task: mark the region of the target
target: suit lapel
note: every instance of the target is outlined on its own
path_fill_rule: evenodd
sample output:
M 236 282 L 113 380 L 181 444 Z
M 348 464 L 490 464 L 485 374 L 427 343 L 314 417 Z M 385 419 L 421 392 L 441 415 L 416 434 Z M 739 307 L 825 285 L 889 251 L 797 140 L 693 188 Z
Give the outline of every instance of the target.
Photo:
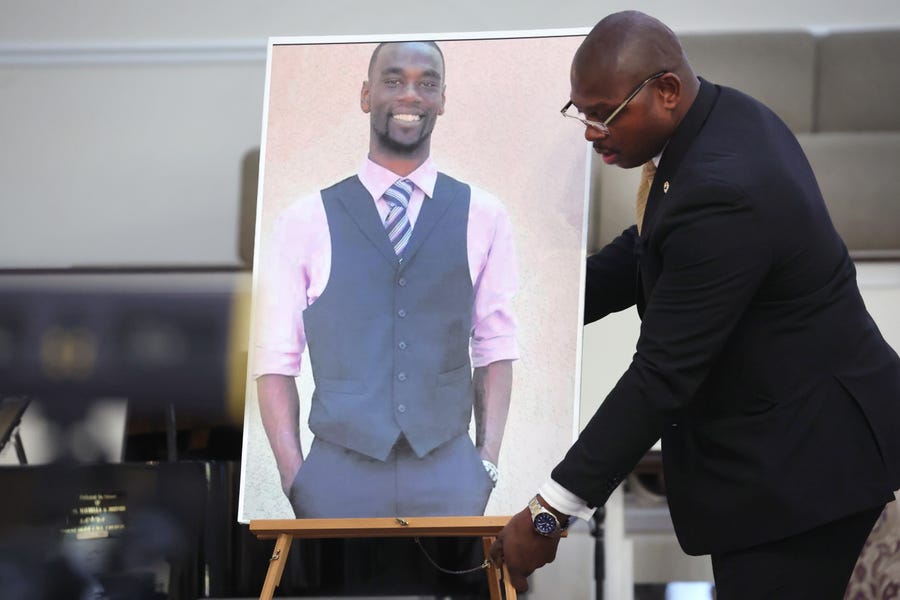
M 357 177 L 353 177 L 352 182 L 358 188 L 351 193 L 339 195 L 339 200 L 346 211 L 361 231 L 384 257 L 392 264 L 396 264 L 398 260 L 393 248 L 390 243 L 383 223 L 380 218 L 373 199 Z
M 684 157 L 703 126 L 712 109 L 719 94 L 719 88 L 701 78 L 698 94 L 686 115 L 668 142 L 666 146 L 649 192 L 640 238 L 648 238 L 655 223 L 655 215 L 667 192 L 667 184 L 673 180 Z
M 694 102 L 666 146 L 649 192 L 640 234 L 635 243 L 635 251 L 637 258 L 636 303 L 639 315 L 643 317 L 647 299 L 650 295 L 658 273 L 654 273 L 653 257 L 647 256 L 648 242 L 654 228 L 657 210 L 664 200 L 669 182 L 673 181 L 684 156 L 699 133 L 714 105 L 719 93 L 719 88 L 700 78 L 700 89 Z
M 422 207 L 419 213 L 409 242 L 404 250 L 403 255 L 408 265 L 435 226 L 447 211 L 450 205 L 456 198 L 456 194 L 452 194 L 445 175 L 439 172 L 436 180 L 433 197 L 424 199 Z

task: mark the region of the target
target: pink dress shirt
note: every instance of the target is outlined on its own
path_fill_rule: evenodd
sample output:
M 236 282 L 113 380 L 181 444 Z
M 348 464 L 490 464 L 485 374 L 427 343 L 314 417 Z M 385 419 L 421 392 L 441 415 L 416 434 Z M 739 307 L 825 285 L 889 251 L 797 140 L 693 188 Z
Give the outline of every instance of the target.
M 331 264 L 331 241 L 321 194 L 315 193 L 290 205 L 277 217 L 271 239 L 263 248 L 255 297 L 257 301 L 253 375 L 257 377 L 266 374 L 299 375 L 301 356 L 306 344 L 302 314 L 323 292 L 327 286 Z M 467 229 L 467 251 L 469 268 L 474 290 L 471 354 L 473 367 L 482 367 L 499 360 L 517 359 L 516 325 L 510 302 L 518 286 L 518 272 L 510 221 L 505 208 L 493 195 L 472 186 Z M 401 177 L 367 159 L 359 168 L 358 177 L 370 194 L 383 221 L 390 209 L 382 197 L 389 187 Z M 416 220 L 423 203 L 432 196 L 437 177 L 437 169 L 430 158 L 407 177 L 415 186 L 407 211 L 414 233 Z

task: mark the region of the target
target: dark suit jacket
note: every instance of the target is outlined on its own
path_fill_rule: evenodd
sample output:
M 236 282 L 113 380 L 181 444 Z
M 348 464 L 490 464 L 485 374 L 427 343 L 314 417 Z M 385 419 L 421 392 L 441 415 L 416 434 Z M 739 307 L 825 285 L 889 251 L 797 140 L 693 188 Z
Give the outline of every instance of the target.
M 889 500 L 900 485 L 900 362 L 867 313 L 857 287 L 854 266 L 829 217 L 810 166 L 794 136 L 775 114 L 747 95 L 702 81 L 699 95 L 665 149 L 651 189 L 641 236 L 633 226 L 587 262 L 586 323 L 636 303 L 643 322 L 633 362 L 553 474 L 553 479 L 594 506 L 601 504 L 651 445 L 661 436 L 668 500 L 678 539 L 686 552 L 696 554 L 725 551 L 785 537 Z

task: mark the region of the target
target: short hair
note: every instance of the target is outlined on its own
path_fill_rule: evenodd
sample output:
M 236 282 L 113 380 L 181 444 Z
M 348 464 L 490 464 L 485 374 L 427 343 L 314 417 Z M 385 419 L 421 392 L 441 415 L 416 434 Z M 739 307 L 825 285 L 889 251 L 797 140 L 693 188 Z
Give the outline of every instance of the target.
M 386 45 L 391 44 L 414 43 L 422 43 L 436 49 L 440 57 L 442 70 L 444 73 L 446 72 L 444 56 L 442 50 L 434 41 L 428 40 L 406 40 L 408 41 L 392 42 L 382 42 L 377 45 L 372 54 L 369 63 L 367 74 L 368 78 L 371 79 L 375 63 L 382 48 Z

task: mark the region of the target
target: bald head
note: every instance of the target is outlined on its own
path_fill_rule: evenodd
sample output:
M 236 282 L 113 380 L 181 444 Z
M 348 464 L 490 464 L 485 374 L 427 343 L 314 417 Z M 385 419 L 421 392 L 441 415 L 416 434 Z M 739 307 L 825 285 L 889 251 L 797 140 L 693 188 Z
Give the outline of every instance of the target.
M 570 76 L 571 80 L 570 104 L 587 119 L 599 123 L 602 127 L 586 126 L 584 135 L 607 164 L 613 164 L 626 168 L 638 166 L 658 155 L 689 110 L 699 90 L 699 84 L 674 33 L 657 19 L 636 11 L 627 11 L 610 15 L 598 23 L 584 40 L 573 59 Z
M 607 16 L 594 27 L 577 51 L 572 64 L 572 76 L 588 81 L 602 75 L 609 83 L 620 82 L 626 85 L 634 85 L 652 74 L 662 71 L 673 72 L 683 79 L 693 79 L 693 73 L 676 35 L 665 24 L 650 16 L 637 11 L 625 11 Z

